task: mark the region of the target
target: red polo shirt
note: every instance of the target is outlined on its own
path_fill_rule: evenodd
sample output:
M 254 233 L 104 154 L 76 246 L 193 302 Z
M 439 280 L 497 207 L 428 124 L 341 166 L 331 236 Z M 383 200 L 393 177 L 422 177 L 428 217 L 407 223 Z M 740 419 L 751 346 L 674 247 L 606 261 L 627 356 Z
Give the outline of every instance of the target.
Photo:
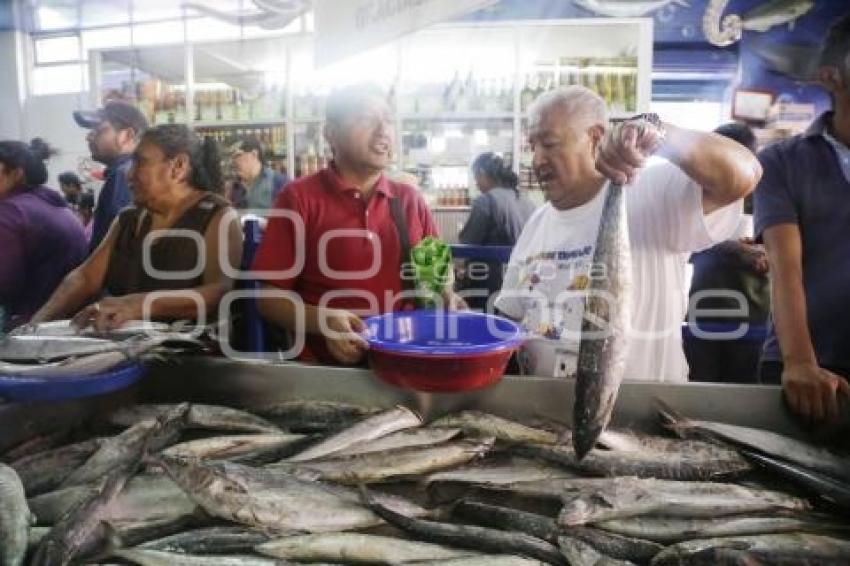
M 400 309 L 401 303 L 396 299 L 402 288 L 400 273 L 401 245 L 390 207 L 390 198 L 398 198 L 407 223 L 410 245 L 415 246 L 424 236 L 437 235 L 436 225 L 426 204 L 418 190 L 411 186 L 390 181 L 382 174 L 369 200 L 339 176 L 332 164 L 329 168 L 291 183 L 277 196 L 273 211 L 291 211 L 293 217 L 271 217 L 252 266 L 253 271 L 293 271 L 261 277 L 264 281 L 282 289 L 296 292 L 306 304 L 319 305 L 325 297 L 324 306 L 349 310 L 361 316 L 366 316 Z M 321 336 L 307 336 L 307 350 L 301 359 L 333 363 Z M 302 266 L 295 265 L 302 259 Z

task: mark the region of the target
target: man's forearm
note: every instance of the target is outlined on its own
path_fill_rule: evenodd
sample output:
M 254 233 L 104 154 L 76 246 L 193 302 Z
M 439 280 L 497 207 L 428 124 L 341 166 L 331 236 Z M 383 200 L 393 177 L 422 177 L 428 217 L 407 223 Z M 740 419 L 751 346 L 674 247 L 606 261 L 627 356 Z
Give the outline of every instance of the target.
M 713 204 L 712 208 L 719 208 L 747 195 L 754 189 L 761 176 L 762 170 L 757 158 L 745 147 L 718 134 L 684 129 L 665 123 L 666 136 L 665 141 L 657 154 L 668 159 L 679 167 L 692 179 L 702 187 L 704 194 L 703 200 Z
M 782 354 L 783 362 L 786 366 L 790 365 L 808 363 L 817 364 L 817 360 L 808 326 L 806 310 L 806 300 L 801 277 L 799 273 L 786 273 L 774 271 L 771 286 L 771 297 L 773 308 L 773 315 L 776 332 Z

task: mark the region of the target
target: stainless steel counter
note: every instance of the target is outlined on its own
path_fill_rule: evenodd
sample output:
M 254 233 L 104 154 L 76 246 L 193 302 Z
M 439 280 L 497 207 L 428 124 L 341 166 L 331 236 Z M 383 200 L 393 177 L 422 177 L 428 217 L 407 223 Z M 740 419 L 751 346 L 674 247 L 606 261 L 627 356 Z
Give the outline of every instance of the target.
M 368 370 L 311 366 L 293 363 L 271 364 L 240 362 L 217 358 L 189 358 L 154 364 L 149 374 L 138 386 L 114 395 L 70 402 L 32 405 L 0 405 L 0 451 L 40 431 L 53 430 L 73 423 L 89 415 L 132 401 L 189 401 L 219 403 L 237 406 L 254 406 L 295 399 L 321 399 L 386 406 L 402 402 L 431 416 L 465 408 L 475 408 L 508 417 L 538 417 L 569 423 L 573 400 L 573 383 L 568 380 L 507 376 L 499 383 L 481 391 L 459 394 L 421 395 L 384 384 Z M 768 429 L 794 436 L 803 436 L 803 432 L 788 415 L 781 401 L 779 387 L 696 383 L 677 385 L 626 381 L 621 388 L 614 416 L 615 425 L 650 431 L 658 427 L 652 399 L 659 397 L 688 416 Z

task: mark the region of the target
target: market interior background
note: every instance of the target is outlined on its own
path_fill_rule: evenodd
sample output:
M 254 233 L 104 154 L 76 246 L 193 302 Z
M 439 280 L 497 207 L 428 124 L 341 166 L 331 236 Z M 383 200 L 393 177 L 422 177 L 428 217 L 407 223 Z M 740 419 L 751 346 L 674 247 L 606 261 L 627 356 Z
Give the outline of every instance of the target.
M 225 143 L 255 133 L 273 153 L 275 166 L 297 176 L 317 169 L 327 157 L 320 131 L 321 99 L 334 85 L 362 80 L 376 80 L 397 95 L 399 119 L 398 167 L 417 175 L 431 205 L 449 207 L 466 205 L 476 193 L 468 165 L 482 148 L 509 155 L 526 189 L 536 184 L 527 165 L 530 155 L 523 146 L 522 109 L 536 93 L 574 81 L 600 90 L 618 115 L 651 110 L 682 126 L 709 130 L 733 117 L 736 91 L 742 91 L 739 106 L 754 93 L 758 113 L 766 108 L 757 97 L 763 91 L 774 108 L 769 120 L 755 120 L 762 142 L 795 133 L 829 104 L 824 91 L 801 78 L 830 22 L 848 9 L 845 2 L 835 0 L 762 2 L 756 0 L 633 2 L 630 14 L 652 17 L 651 31 L 636 19 L 602 16 L 611 3 L 601 1 L 501 0 L 452 22 L 406 36 L 318 69 L 313 60 L 314 17 L 309 9 L 301 16 L 258 24 L 249 17 L 235 18 L 231 15 L 262 13 L 249 0 L 210 0 L 195 4 L 161 0 L 35 0 L 0 3 L 0 73 L 0 104 L 6 111 L 0 123 L 0 139 L 45 138 L 61 152 L 49 162 L 50 186 L 58 186 L 56 175 L 65 170 L 79 171 L 96 191 L 98 165 L 90 161 L 83 133 L 71 118 L 71 112 L 113 98 L 130 99 L 142 106 L 155 123 L 190 120 L 200 131 Z M 765 31 L 745 30 L 741 39 L 721 48 L 710 43 L 705 34 L 705 20 L 749 12 L 768 3 L 802 11 L 789 22 L 774 16 Z M 440 224 L 450 241 L 459 219 L 446 210 Z M 193 83 L 192 109 L 186 110 L 187 81 Z M 518 20 L 532 27 L 505 26 Z

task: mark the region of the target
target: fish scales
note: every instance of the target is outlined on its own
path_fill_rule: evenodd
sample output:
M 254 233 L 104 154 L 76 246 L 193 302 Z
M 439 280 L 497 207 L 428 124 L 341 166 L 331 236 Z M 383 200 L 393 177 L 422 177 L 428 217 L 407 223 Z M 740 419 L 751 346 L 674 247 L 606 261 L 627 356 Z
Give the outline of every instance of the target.
M 257 546 L 257 551 L 265 555 L 286 560 L 305 561 L 313 562 L 318 561 L 372 564 L 397 564 L 427 560 L 445 560 L 477 554 L 473 551 L 425 542 L 413 541 L 392 537 L 355 533 L 323 533 L 325 534 L 298 535 L 270 541 Z
M 0 566 L 19 566 L 23 564 L 28 544 L 28 533 L 32 517 L 25 497 L 24 488 L 20 479 L 14 469 L 4 464 L 0 464 Z
M 407 407 L 398 406 L 394 408 L 363 419 L 350 427 L 330 436 L 317 444 L 289 458 L 289 462 L 302 462 L 325 457 L 348 448 L 353 445 L 378 438 L 402 430 L 417 427 L 422 424 L 421 418 Z
M 294 464 L 295 468 L 316 472 L 321 479 L 352 485 L 364 483 L 375 483 L 391 479 L 421 475 L 467 463 L 483 456 L 493 447 L 494 439 L 486 439 L 481 441 L 463 440 L 430 447 L 404 448 L 382 452 L 374 452 L 341 458 L 306 462 L 302 464 Z M 294 466 L 290 460 L 279 464 L 272 464 L 271 468 L 277 466 L 285 469 Z
M 366 489 L 361 487 L 361 494 L 368 507 L 390 524 L 418 539 L 479 551 L 521 555 L 542 560 L 550 564 L 566 566 L 566 561 L 555 546 L 538 538 L 521 533 L 507 533 L 496 529 L 467 525 L 449 524 L 413 518 L 396 512 L 380 504 Z
M 603 207 L 601 219 L 592 261 L 594 269 L 604 268 L 606 277 L 591 277 L 585 299 L 576 374 L 572 440 L 577 459 L 582 459 L 594 446 L 610 420 L 625 369 L 626 330 L 630 313 L 631 261 L 622 186 L 611 183 L 608 188 Z
M 519 531 L 542 539 L 555 545 L 559 544 L 559 537 L 566 534 L 588 544 L 604 555 L 617 559 L 628 559 L 646 563 L 664 548 L 661 545 L 651 541 L 609 533 L 598 528 L 574 526 L 562 532 L 554 519 L 539 514 L 462 499 L 454 508 L 452 514 L 463 520 L 471 521 L 486 526 L 509 531 Z

